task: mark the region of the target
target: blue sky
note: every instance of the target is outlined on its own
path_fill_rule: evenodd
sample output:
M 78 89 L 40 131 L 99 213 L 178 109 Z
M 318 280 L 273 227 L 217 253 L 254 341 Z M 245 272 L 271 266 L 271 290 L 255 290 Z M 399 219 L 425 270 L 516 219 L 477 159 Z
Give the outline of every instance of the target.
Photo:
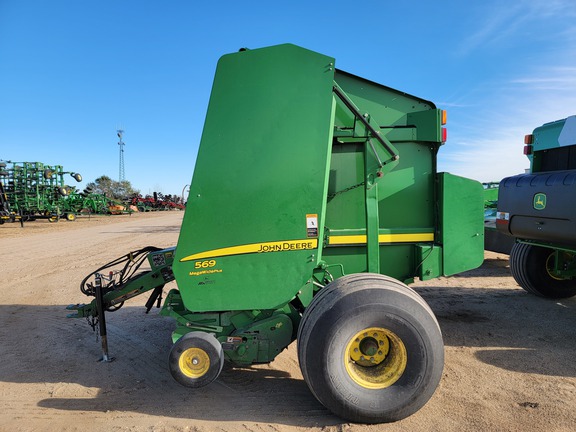
M 155 191 L 178 194 L 191 180 L 217 58 L 243 47 L 256 48 L 289 42 L 336 58 L 337 68 L 432 101 L 448 111 L 448 141 L 439 154 L 439 169 L 483 181 L 494 181 L 523 171 L 529 165 L 522 153 L 524 136 L 540 124 L 576 114 L 576 4 L 575 0 L 457 1 L 287 1 L 128 1 L 0 0 L 0 159 L 58 164 L 83 175 L 85 184 L 103 174 L 118 179 L 117 127 L 124 129 L 126 179 L 145 194 Z

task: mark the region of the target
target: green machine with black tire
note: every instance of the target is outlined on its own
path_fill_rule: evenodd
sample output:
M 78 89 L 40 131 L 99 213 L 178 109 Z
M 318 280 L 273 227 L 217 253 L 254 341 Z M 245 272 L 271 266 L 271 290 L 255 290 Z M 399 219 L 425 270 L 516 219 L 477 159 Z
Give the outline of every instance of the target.
M 0 182 L 2 186 L 4 199 L 10 208 L 10 217 L 3 216 L 0 221 L 20 219 L 21 220 L 47 219 L 51 222 L 57 222 L 62 216 L 71 222 L 76 219 L 76 209 L 70 207 L 70 203 L 67 198 L 71 190 L 75 190 L 65 184 L 64 175 L 68 174 L 78 182 L 82 182 L 82 176 L 77 172 L 64 171 L 62 165 L 49 165 L 39 162 L 22 162 L 0 161 Z
M 576 295 L 576 206 L 574 198 L 576 197 L 576 116 L 571 116 L 564 119 L 547 123 L 534 129 L 533 133 L 525 136 L 524 154 L 530 159 L 530 172 L 505 178 L 500 183 L 498 195 L 498 210 L 496 216 L 496 226 L 499 232 L 516 240 L 510 252 L 510 269 L 515 280 L 526 291 L 541 297 L 556 299 L 572 297 Z
M 217 379 L 225 360 L 241 366 L 270 362 L 296 339 L 302 374 L 314 396 L 332 412 L 350 421 L 372 423 L 394 421 L 414 413 L 429 400 L 441 379 L 444 360 L 443 340 L 437 320 L 426 302 L 406 284 L 476 268 L 483 262 L 483 191 L 481 183 L 436 171 L 437 153 L 445 140 L 445 113 L 432 103 L 336 69 L 334 59 L 290 44 L 245 51 L 223 56 L 218 64 L 177 247 L 164 250 L 145 247 L 98 269 L 81 283 L 84 294 L 102 294 L 102 304 L 72 305 L 73 317 L 103 318 L 103 310 L 114 310 L 129 298 L 153 289 L 148 308 L 158 299 L 165 284 L 175 279 L 177 287 L 169 290 L 160 313 L 176 320 L 168 366 L 172 375 L 181 384 L 198 389 Z M 150 269 L 139 274 L 136 269 L 147 260 Z

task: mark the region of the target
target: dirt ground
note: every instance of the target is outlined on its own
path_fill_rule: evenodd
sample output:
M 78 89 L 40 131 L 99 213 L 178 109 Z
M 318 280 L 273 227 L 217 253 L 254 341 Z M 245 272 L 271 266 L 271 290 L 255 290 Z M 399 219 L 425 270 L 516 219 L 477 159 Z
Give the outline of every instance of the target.
M 144 246 L 170 247 L 176 244 L 183 213 L 177 211 L 118 216 L 81 218 L 74 222 L 61 221 L 52 225 L 46 220 L 27 223 L 23 229 L 16 223 L 0 225 L 0 431 L 299 431 L 310 430 L 327 432 L 338 431 L 576 431 L 576 299 L 549 301 L 531 296 L 518 287 L 510 276 L 506 256 L 487 252 L 483 267 L 455 277 L 443 278 L 413 285 L 436 313 L 444 335 L 446 359 L 443 378 L 432 400 L 416 414 L 400 422 L 383 425 L 349 424 L 334 416 L 315 400 L 301 377 L 294 343 L 270 365 L 239 369 L 226 366 L 219 379 L 206 388 L 194 391 L 176 384 L 166 367 L 173 321 L 159 315 L 156 308 L 146 315 L 143 310 L 146 295 L 132 300 L 119 311 L 107 315 L 110 354 L 116 358 L 112 363 L 100 363 L 101 347 L 96 335 L 83 319 L 66 319 L 65 304 L 89 301 L 78 289 L 84 276 L 110 260 Z

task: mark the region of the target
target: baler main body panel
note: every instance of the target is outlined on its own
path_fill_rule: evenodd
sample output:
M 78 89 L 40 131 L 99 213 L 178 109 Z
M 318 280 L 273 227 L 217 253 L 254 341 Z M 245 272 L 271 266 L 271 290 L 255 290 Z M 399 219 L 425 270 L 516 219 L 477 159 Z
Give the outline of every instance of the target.
M 442 143 L 441 112 L 432 103 L 335 69 L 335 59 L 292 45 L 277 46 L 222 56 L 218 65 L 173 268 L 185 308 L 195 312 L 230 310 L 275 309 L 289 302 L 309 283 L 316 268 L 326 268 L 334 277 L 367 271 L 385 274 L 406 281 L 415 277 L 428 278 L 478 267 L 483 258 L 482 186 L 477 182 L 436 172 L 436 155 Z M 456 222 L 450 230 L 445 230 L 444 217 Z M 374 132 L 383 138 L 375 143 Z

